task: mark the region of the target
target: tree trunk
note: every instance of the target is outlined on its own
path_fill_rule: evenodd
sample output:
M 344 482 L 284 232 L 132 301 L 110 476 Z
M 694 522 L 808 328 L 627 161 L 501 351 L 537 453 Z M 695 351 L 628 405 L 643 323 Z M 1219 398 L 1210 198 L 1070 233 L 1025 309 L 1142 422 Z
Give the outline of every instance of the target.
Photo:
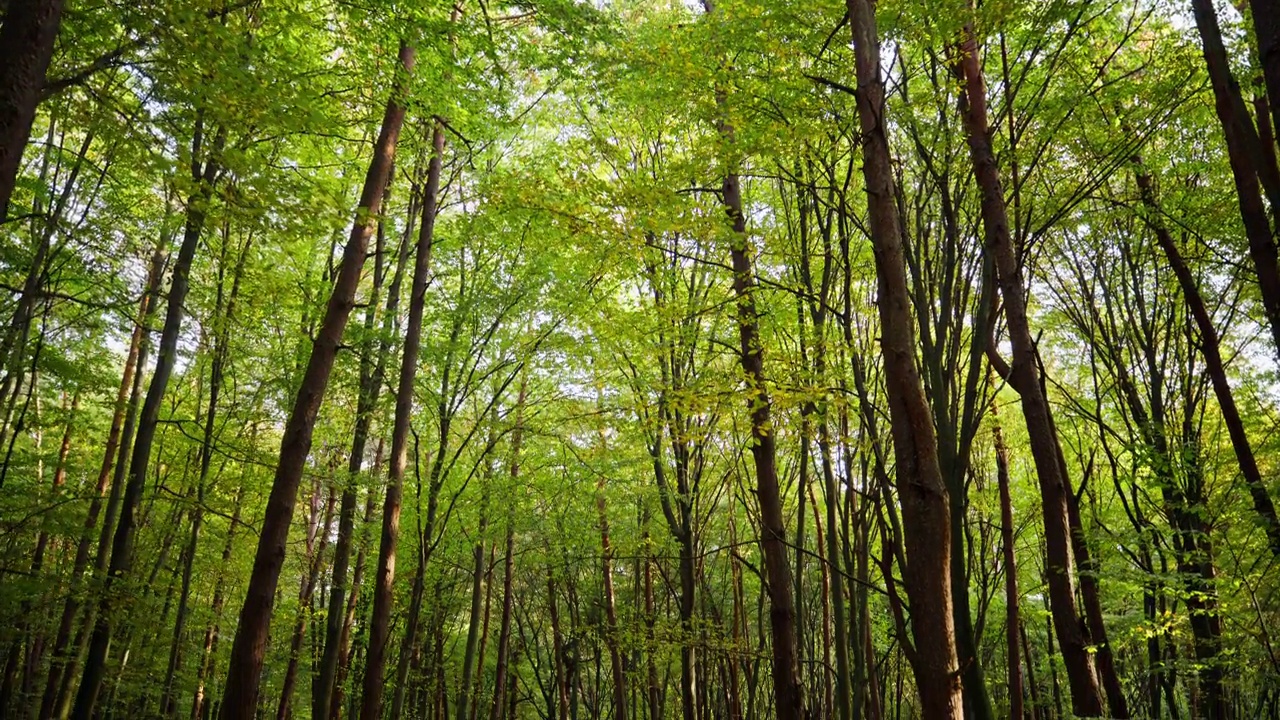
M 1085 717 L 1099 717 L 1103 712 L 1103 699 L 1086 638 L 1081 630 L 1075 598 L 1076 570 L 1071 550 L 1067 502 L 1068 482 L 1058 461 L 1056 436 L 1043 390 L 1027 314 L 1026 297 L 1018 255 L 1011 236 L 998 166 L 991 144 L 986 103 L 986 87 L 982 75 L 977 43 L 971 26 L 966 26 L 956 62 L 964 87 L 961 106 L 973 169 L 981 194 L 981 205 L 987 250 L 995 263 L 1013 355 L 1010 383 L 1020 397 L 1041 490 L 1050 606 L 1070 685 L 1074 714 Z
M 1135 175 L 1143 206 L 1148 210 L 1145 220 L 1154 233 L 1179 284 L 1186 303 L 1199 331 L 1201 353 L 1205 360 L 1205 370 L 1209 376 L 1242 475 L 1250 494 L 1256 514 L 1266 533 L 1268 544 L 1273 555 L 1280 557 L 1280 520 L 1261 473 L 1227 377 L 1218 335 L 1197 284 L 1178 247 L 1161 219 L 1150 176 L 1141 169 L 1140 159 L 1134 156 Z
M 232 515 L 223 547 L 219 574 L 215 583 L 214 592 L 210 609 L 213 619 L 204 634 L 201 657 L 197 670 L 195 689 L 190 716 L 190 720 L 201 720 L 204 716 L 206 696 L 205 685 L 208 678 L 212 675 L 214 658 L 216 653 L 223 610 L 225 603 L 225 585 L 234 547 L 233 542 L 236 528 L 239 524 L 245 491 L 243 486 L 237 488 Z
M 455 710 L 456 720 L 469 720 L 468 709 L 471 691 L 470 685 L 475 669 L 476 654 L 482 621 L 481 617 L 484 591 L 485 565 L 485 535 L 488 524 L 488 485 L 491 463 L 486 462 L 486 483 L 482 491 L 477 539 L 473 549 L 473 562 L 470 607 L 467 638 Z M 555 655 L 553 659 L 559 682 L 560 678 L 559 631 L 554 604 L 554 594 L 549 594 L 552 605 L 551 615 L 555 642 Z M 554 589 L 550 574 L 548 574 L 549 592 Z M 492 447 L 492 431 L 489 446 Z
M 389 638 L 403 481 L 406 470 L 411 417 L 413 411 L 414 383 L 417 373 L 425 293 L 429 271 L 444 146 L 443 127 L 437 120 L 433 133 L 433 149 L 428 172 L 428 180 L 422 204 L 422 218 L 416 249 L 408 321 L 405 334 L 394 414 L 389 475 L 384 505 L 377 577 L 375 585 L 367 655 L 363 685 L 362 720 L 376 720 L 380 715 L 384 683 L 383 675 Z M 396 686 L 396 698 L 403 698 L 403 687 Z M 410 621 L 416 625 L 416 612 Z
M 348 580 L 358 498 L 358 477 L 363 465 L 373 413 L 382 387 L 386 361 L 390 353 L 393 321 L 398 315 L 401 283 L 408 257 L 409 239 L 413 231 L 416 212 L 416 193 L 410 191 L 409 221 L 397 252 L 393 279 L 388 289 L 385 310 L 382 316 L 382 335 L 375 349 L 374 340 L 379 297 L 385 278 L 383 255 L 386 248 L 384 219 L 378 220 L 373 284 L 364 319 L 365 342 L 362 348 L 359 386 L 354 428 L 339 513 L 339 527 L 335 545 L 323 649 L 313 690 L 313 718 L 320 720 L 329 718 L 338 670 L 343 652 L 341 638 L 345 625 Z M 381 205 L 388 206 L 394 179 L 389 174 Z
M 6 219 L 22 157 L 32 126 L 59 30 L 64 0 L 10 0 L 0 31 L 0 223 Z
M 505 707 L 510 658 L 511 628 L 514 598 L 513 587 L 514 563 L 514 531 L 512 519 L 508 517 L 505 548 L 502 612 L 496 656 L 495 680 L 493 686 L 494 693 L 488 720 L 502 720 Z
M 348 242 L 344 249 L 338 275 L 283 434 L 280 457 L 263 521 L 252 572 L 231 652 L 226 691 L 220 713 L 221 720 L 248 720 L 255 713 L 261 672 L 277 586 L 283 563 L 298 487 L 309 454 L 315 422 L 355 298 L 374 220 L 381 210 L 381 199 L 388 180 L 406 110 L 402 102 L 415 57 L 414 48 L 402 42 L 399 50 L 397 78 L 385 110 Z
M 611 672 L 613 684 L 613 717 L 617 720 L 627 720 L 628 712 L 626 675 L 619 646 L 619 632 L 614 591 L 612 558 L 613 552 L 610 537 L 603 478 L 596 486 L 596 503 L 601 541 L 601 563 L 604 607 L 605 613 L 605 630 L 604 641 L 609 652 Z
M 901 570 L 911 605 L 912 633 L 919 651 L 913 664 L 924 717 L 961 719 L 963 711 L 950 587 L 950 523 L 947 492 L 942 479 L 930 407 L 925 396 L 915 358 L 916 342 L 907 286 L 903 242 L 894 200 L 891 160 L 884 122 L 885 102 L 874 5 L 868 0 L 849 0 L 847 6 L 852 25 L 858 83 L 857 102 L 860 126 L 866 140 L 863 147 L 863 175 L 866 186 L 878 285 L 881 343 L 890 420 L 896 460 L 898 493 L 902 511 L 906 560 Z
M 1023 696 L 1023 681 L 1018 640 L 1020 621 L 1020 596 L 1018 591 L 1008 454 L 996 413 L 996 404 L 992 402 L 993 433 L 1001 509 L 1001 548 L 1004 566 L 1006 611 L 1006 652 L 1007 690 L 1009 698 L 1009 717 L 1013 720 L 1022 720 L 1025 716 Z
M 775 692 L 775 712 L 778 720 L 800 720 L 805 717 L 804 698 L 797 655 L 797 623 L 783 507 L 777 469 L 776 442 L 764 367 L 755 290 L 754 269 L 750 254 L 737 160 L 726 159 L 720 197 L 730 226 L 730 250 L 739 339 L 739 359 L 747 384 L 747 407 L 750 415 L 752 439 L 751 450 L 757 484 L 756 490 L 761 518 L 761 545 L 763 549 L 772 639 L 772 676 Z M 716 87 L 716 104 L 720 114 L 717 123 L 717 134 L 730 148 L 734 143 L 734 128 L 725 118 L 726 89 Z M 713 0 L 702 0 L 707 14 L 714 11 Z
M 103 451 L 103 457 L 94 488 L 94 492 L 77 546 L 71 574 L 71 589 L 65 602 L 55 638 L 50 666 L 37 720 L 50 720 L 53 714 L 64 672 L 73 661 L 68 652 L 72 627 L 80 610 L 83 575 L 88 567 L 93 535 L 109 484 L 136 370 L 140 363 L 145 363 L 144 344 L 145 328 L 160 277 L 163 258 L 162 243 L 153 254 L 149 271 L 139 306 L 117 393 L 111 422 Z
M 1260 141 L 1237 82 L 1232 73 L 1212 0 L 1192 0 L 1191 4 L 1215 98 L 1215 108 L 1223 131 L 1241 215 L 1275 352 L 1280 352 L 1280 262 L 1269 216 L 1259 188 L 1260 180 L 1267 188 L 1273 211 L 1280 206 L 1280 189 L 1277 185 L 1276 168 L 1268 165 Z M 1273 34 L 1266 38 L 1272 62 L 1263 68 L 1269 94 L 1273 91 L 1272 80 L 1280 79 Z M 1253 0 L 1252 7 L 1268 6 L 1261 20 L 1274 22 L 1277 11 L 1269 7 L 1272 3 Z M 1270 97 L 1273 108 L 1280 101 Z M 1261 49 L 1264 38 L 1260 35 L 1258 39 Z
M 219 264 L 218 281 L 213 320 L 213 345 L 209 383 L 209 395 L 199 453 L 199 472 L 195 482 L 196 501 L 191 511 L 190 534 L 186 550 L 180 597 L 176 613 L 172 641 L 160 707 L 161 715 L 171 718 L 177 711 L 177 698 L 174 688 L 175 676 L 180 672 L 182 664 L 182 647 L 191 591 L 193 569 L 203 521 L 206 488 L 212 461 L 220 396 L 229 354 L 229 347 L 237 300 L 252 239 L 246 241 L 234 266 L 230 291 L 224 297 L 225 261 L 225 246 L 222 260 Z
M 219 129 L 201 167 L 199 161 L 193 160 L 192 175 L 198 186 L 189 199 L 183 240 L 174 266 L 167 307 L 155 368 L 143 404 L 136 437 L 130 459 L 127 483 L 123 493 L 120 519 L 113 537 L 110 563 L 84 667 L 84 674 L 72 712 L 74 720 L 89 720 L 93 716 L 106 668 L 106 660 L 113 632 L 113 614 L 117 600 L 112 591 L 112 585 L 122 580 L 132 567 L 134 538 L 138 513 L 146 483 L 151 451 L 159 425 L 161 404 L 177 359 L 178 342 L 185 314 L 184 304 L 189 287 L 189 275 L 204 224 L 207 210 L 220 169 L 217 158 L 225 141 L 226 131 Z M 193 157 L 201 158 L 202 123 L 197 121 L 192 152 Z

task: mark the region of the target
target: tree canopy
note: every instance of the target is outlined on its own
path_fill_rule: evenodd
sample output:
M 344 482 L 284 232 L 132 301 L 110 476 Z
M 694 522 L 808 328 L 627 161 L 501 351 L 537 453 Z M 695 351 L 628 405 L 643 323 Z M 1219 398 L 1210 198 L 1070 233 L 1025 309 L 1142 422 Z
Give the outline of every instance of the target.
M 7 0 L 0 20 L 0 716 L 28 718 L 568 720 L 1137 718 L 1227 720 L 1280 717 L 1280 141 L 1280 7 L 1266 0 L 1005 0 L 471 2 L 207 0 L 95 4 L 72 0 Z

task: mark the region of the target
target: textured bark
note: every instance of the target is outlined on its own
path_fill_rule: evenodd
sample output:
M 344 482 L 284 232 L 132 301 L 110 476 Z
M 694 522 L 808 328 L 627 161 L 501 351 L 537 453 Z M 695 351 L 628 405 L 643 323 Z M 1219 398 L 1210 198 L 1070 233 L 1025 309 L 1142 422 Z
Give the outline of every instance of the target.
M 956 63 L 964 85 L 961 108 L 975 177 L 981 193 L 981 207 L 987 250 L 995 264 L 1013 356 L 1009 379 L 1020 398 L 1041 491 L 1050 604 L 1054 628 L 1060 644 L 1070 686 L 1074 714 L 1085 717 L 1099 717 L 1103 712 L 1102 694 L 1086 638 L 1081 629 L 1075 598 L 1076 569 L 1071 547 L 1067 501 L 1068 483 L 1058 459 L 1056 436 L 1041 379 L 1027 314 L 1026 295 L 1018 254 L 1011 235 L 997 160 L 991 145 L 984 82 L 977 43 L 971 27 L 965 28 Z
M 409 309 L 394 413 L 389 476 L 384 504 L 379 555 L 363 687 L 362 720 L 375 720 L 380 716 L 383 687 L 383 675 L 389 638 L 403 482 L 407 466 L 410 425 L 414 402 L 414 383 L 417 372 L 425 294 L 429 272 L 444 145 L 443 126 L 437 121 L 433 134 L 433 146 L 422 210 L 423 214 L 417 241 Z M 419 577 L 415 581 L 415 601 L 420 602 L 425 559 L 419 551 Z M 413 628 L 407 635 L 407 647 L 412 641 L 417 622 L 417 607 L 409 614 Z M 402 702 L 404 689 L 402 676 L 395 689 L 396 705 Z M 399 708 L 393 708 L 393 716 L 398 716 Z
M 59 30 L 64 0 L 10 0 L 0 31 L 0 222 L 6 218 L 22 157 L 32 126 Z
M 315 421 L 326 390 L 335 359 L 354 301 L 375 217 L 379 214 L 405 112 L 402 102 L 407 78 L 416 59 L 412 46 L 400 44 L 397 80 L 383 115 L 382 124 L 362 190 L 360 201 L 322 324 L 316 336 L 297 395 L 284 428 L 280 456 L 262 525 L 253 567 L 231 652 L 226 691 L 219 716 L 224 720 L 248 720 L 254 714 L 276 591 L 286 552 L 286 545 L 299 484 L 310 450 Z
M 942 479 L 930 406 L 924 393 L 915 357 L 916 341 L 907 284 L 902 235 L 894 198 L 892 168 L 885 123 L 885 95 L 874 6 L 869 0 L 847 0 L 855 48 L 858 114 L 863 137 L 863 176 L 868 198 L 871 237 L 876 267 L 882 355 L 897 473 L 896 484 L 902 513 L 906 562 L 902 566 L 903 579 L 911 605 L 911 627 L 918 653 L 913 664 L 924 717 L 961 719 L 963 710 L 950 587 L 951 542 L 948 494 Z
M 1269 108 L 1271 128 L 1280 128 L 1280 7 L 1272 0 L 1250 0 L 1249 5 L 1252 17 Z M 1272 156 L 1274 159 L 1274 146 L 1272 146 Z M 1258 123 L 1262 124 L 1261 116 Z

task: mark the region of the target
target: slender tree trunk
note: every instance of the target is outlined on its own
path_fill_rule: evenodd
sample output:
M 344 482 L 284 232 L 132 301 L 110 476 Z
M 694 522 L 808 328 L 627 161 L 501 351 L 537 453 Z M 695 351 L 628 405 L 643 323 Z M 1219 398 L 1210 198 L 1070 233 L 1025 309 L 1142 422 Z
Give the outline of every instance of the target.
M 31 130 L 59 30 L 63 7 L 63 0 L 10 0 L 0 32 L 0 222 L 6 219 L 23 153 Z
M 503 602 L 497 651 L 493 701 L 490 708 L 489 720 L 502 720 L 508 691 L 507 682 L 511 660 L 511 628 L 514 606 L 514 526 L 515 504 L 508 504 L 503 583 Z M 515 427 L 512 438 L 511 457 L 509 471 L 510 483 L 509 490 L 513 493 L 520 478 L 522 440 L 524 431 L 523 422 L 527 385 L 527 380 L 522 378 L 517 401 Z
M 1043 390 L 1027 314 L 1026 297 L 1018 255 L 1011 236 L 998 166 L 991 144 L 986 102 L 986 89 L 973 28 L 966 26 L 958 52 L 957 68 L 964 83 L 961 106 L 972 163 L 981 194 L 981 204 L 987 250 L 995 263 L 1013 355 L 1010 382 L 1020 397 L 1041 490 L 1051 611 L 1069 680 L 1074 714 L 1085 717 L 1099 717 L 1103 712 L 1102 693 L 1085 636 L 1081 629 L 1075 598 L 1076 570 L 1071 548 L 1067 502 L 1068 482 L 1058 461 L 1056 435 Z
M 367 656 L 363 684 L 362 720 L 377 720 L 381 712 L 383 678 L 390 627 L 403 481 L 406 470 L 411 417 L 413 411 L 414 383 L 417 372 L 425 294 L 429 271 L 444 146 L 443 126 L 437 121 L 433 133 L 433 146 L 422 210 L 423 214 L 416 248 L 414 272 L 396 401 L 388 482 L 384 505 L 377 577 L 375 586 Z M 396 698 L 403 698 L 403 687 L 396 686 Z M 416 626 L 416 611 L 410 620 Z
M 82 580 L 89 563 L 90 553 L 94 532 L 110 482 L 131 392 L 137 367 L 145 363 L 144 342 L 145 329 L 151 312 L 153 298 L 159 283 L 164 256 L 163 247 L 166 243 L 162 240 L 153 253 L 145 286 L 139 305 L 117 393 L 111 422 L 103 451 L 103 457 L 94 488 L 94 492 L 77 546 L 71 574 L 71 589 L 64 605 L 52 652 L 52 658 L 37 720 L 49 720 L 53 715 L 60 685 L 72 659 L 68 654 L 72 628 L 81 606 Z
M 860 126 L 866 139 L 863 149 L 863 173 L 868 195 L 872 239 L 877 273 L 882 354 L 897 472 L 898 495 L 902 510 L 907 562 L 901 569 L 911 605 L 911 624 L 918 654 L 913 664 L 924 717 L 961 719 L 963 710 L 950 588 L 950 522 L 947 492 L 942 479 L 930 407 L 924 394 L 915 358 L 916 342 L 907 285 L 903 243 L 894 200 L 892 170 L 884 119 L 885 103 L 874 5 L 868 0 L 847 1 L 853 32 L 858 83 L 857 102 Z
M 1270 114 L 1269 123 L 1273 128 L 1280 129 L 1280 7 L 1269 0 L 1250 0 L 1249 5 L 1255 32 Z M 1260 113 L 1259 124 L 1262 124 L 1263 118 Z M 1271 149 L 1274 158 L 1274 144 Z
M 317 526 L 307 575 L 303 578 L 299 596 L 299 608 L 291 636 L 290 650 L 276 715 L 277 720 L 286 720 L 292 715 L 292 698 L 296 688 L 299 665 L 302 658 L 302 650 L 306 637 L 307 619 L 314 608 L 312 602 L 323 565 L 336 498 L 335 490 L 331 487 L 327 493 L 328 497 L 320 524 Z
M 604 609 L 605 613 L 605 643 L 609 654 L 613 688 L 613 717 L 617 720 L 627 720 L 628 712 L 626 675 L 619 646 L 619 632 L 614 589 L 612 559 L 613 551 L 610 537 L 606 501 L 604 494 L 604 484 L 602 479 L 596 488 L 596 502 L 601 542 L 601 561 Z
M 1006 622 L 1006 654 L 1007 688 L 1009 699 L 1009 717 L 1013 720 L 1022 720 L 1025 715 L 1023 696 L 1023 681 L 1018 643 L 1018 633 L 1020 626 L 1020 596 L 1018 591 L 1008 453 L 996 413 L 996 404 L 992 402 L 993 433 L 1001 509 L 1001 546 L 1005 578 Z
M 329 717 L 341 659 L 344 655 L 341 639 L 345 626 L 348 578 L 359 490 L 358 477 L 363 465 L 374 409 L 382 387 L 386 361 L 390 353 L 394 319 L 398 316 L 400 293 L 416 211 L 416 192 L 410 192 L 409 221 L 400 243 L 392 281 L 388 289 L 385 312 L 382 317 L 382 337 L 375 347 L 374 340 L 379 296 L 385 277 L 383 254 L 386 249 L 384 220 L 378 220 L 373 287 L 364 320 L 364 331 L 368 339 L 364 345 L 360 365 L 360 384 L 346 480 L 343 485 L 338 533 L 335 545 L 324 644 L 318 674 L 313 690 L 313 718 L 323 720 Z M 383 207 L 389 204 L 393 178 L 390 174 L 382 198 Z
M 415 58 L 414 48 L 402 42 L 399 51 L 397 78 L 385 110 L 350 236 L 344 249 L 338 275 L 283 434 L 280 457 L 262 525 L 254 563 L 231 652 L 226 691 L 220 713 L 221 720 L 248 720 L 254 713 L 276 590 L 285 555 L 286 544 L 299 484 L 310 449 L 315 422 L 354 301 L 366 255 L 366 249 L 389 177 L 396 146 L 406 113 L 402 101 Z
M 347 598 L 342 628 L 339 638 L 339 661 L 330 708 L 329 720 L 338 720 L 342 704 L 343 683 L 352 664 L 355 653 L 352 647 L 352 637 L 354 629 L 360 591 L 362 587 L 368 549 L 369 538 L 365 537 L 357 554 L 350 590 Z M 376 507 L 377 494 L 372 491 L 367 493 L 363 524 L 367 528 L 371 525 Z M 379 476 L 382 467 L 384 444 L 380 439 L 375 453 L 374 476 Z M 354 716 L 358 711 L 353 705 L 348 714 Z
M 1085 538 L 1077 500 L 1072 492 L 1067 493 L 1073 550 L 1081 570 L 1080 592 L 1091 637 L 1094 645 L 1098 672 L 1105 688 L 1110 717 L 1120 720 L 1127 720 L 1130 716 L 1123 690 L 1115 664 L 1113 652 L 1106 633 L 1098 583 L 1098 569 L 1092 558 Z
M 225 130 L 219 129 L 201 167 L 199 161 L 193 160 L 192 177 L 198 184 L 188 201 L 187 214 L 183 240 L 174 266 L 167 307 L 155 368 L 142 407 L 137 436 L 131 453 L 127 483 L 123 494 L 120 519 L 114 534 L 106 583 L 100 603 L 84 667 L 84 674 L 72 712 L 74 720 L 89 720 L 93 716 L 104 675 L 113 632 L 113 614 L 117 600 L 111 587 L 131 570 L 136 520 L 145 487 L 151 452 L 159 424 L 161 404 L 177 359 L 178 342 L 185 314 L 184 304 L 189 287 L 189 276 L 215 183 L 220 173 L 217 157 L 225 141 Z M 198 122 L 193 144 L 193 157 L 201 158 L 202 128 Z
M 231 519 L 223 547 L 220 567 L 210 608 L 212 615 L 212 620 L 204 634 L 200 661 L 198 666 L 190 720 L 201 720 L 204 716 L 206 699 L 205 688 L 207 679 L 212 675 L 214 659 L 220 634 L 220 627 L 225 600 L 225 587 L 232 556 L 235 532 L 240 523 L 240 517 L 245 492 L 242 486 L 237 489 Z
M 1230 385 L 1221 353 L 1219 337 L 1194 277 L 1182 256 L 1181 252 L 1162 220 L 1150 177 L 1141 168 L 1140 159 L 1134 157 L 1135 176 L 1143 205 L 1147 211 L 1146 222 L 1153 232 L 1176 278 L 1200 336 L 1200 349 L 1205 361 L 1205 370 L 1209 377 L 1242 475 L 1250 494 L 1256 514 L 1264 529 L 1272 554 L 1280 557 L 1280 524 L 1274 504 L 1263 479 Z
M 1269 165 L 1238 84 L 1232 73 L 1212 0 L 1190 0 L 1215 98 L 1215 107 L 1224 135 L 1241 216 L 1263 303 L 1276 352 L 1280 352 L 1280 261 L 1270 219 L 1259 186 L 1260 180 L 1266 188 L 1274 211 L 1280 201 L 1280 190 L 1276 167 Z M 1255 23 L 1272 24 L 1270 33 L 1258 37 L 1260 49 L 1266 44 L 1263 71 L 1269 93 L 1274 91 L 1273 81 L 1280 80 L 1280 58 L 1276 58 L 1275 33 L 1277 12 L 1269 1 L 1253 0 L 1252 7 L 1265 10 L 1260 18 L 1255 15 Z M 1279 107 L 1276 97 L 1270 97 L 1272 108 Z
M 496 663 L 493 700 L 490 709 L 489 720 L 502 720 L 505 707 L 510 658 L 511 630 L 514 597 L 513 588 L 514 562 L 514 529 L 512 519 L 508 517 L 505 548 L 503 591 L 503 601 L 498 643 L 496 650 Z
M 757 495 L 761 519 L 761 544 L 764 556 L 772 640 L 772 674 L 775 692 L 775 710 L 778 720 L 800 720 L 805 717 L 804 698 L 798 661 L 797 624 L 784 514 L 776 460 L 776 438 L 771 417 L 771 401 L 768 393 L 755 295 L 754 269 L 750 254 L 737 160 L 726 158 L 720 198 L 730 225 L 730 250 L 739 339 L 739 359 L 747 384 L 747 406 L 750 414 L 752 435 L 751 450 L 757 484 Z M 734 128 L 725 118 L 726 89 L 717 87 L 716 103 L 720 113 L 716 132 L 731 148 L 728 153 L 734 153 Z M 703 0 L 707 14 L 714 12 L 713 0 Z
M 205 414 L 203 432 L 199 454 L 199 470 L 195 485 L 195 503 L 190 513 L 190 533 L 186 549 L 180 597 L 176 613 L 173 634 L 160 708 L 161 714 L 166 717 L 173 717 L 177 711 L 177 699 L 174 687 L 175 677 L 181 670 L 183 644 L 196 554 L 202 528 L 207 484 L 212 462 L 220 397 L 229 354 L 229 346 L 237 301 L 251 240 L 246 241 L 233 268 L 230 289 L 224 297 L 225 262 L 226 258 L 225 245 L 218 273 L 219 278 L 212 324 L 214 337 L 210 370 L 208 405 Z
M 492 464 L 486 461 L 486 476 L 480 504 L 480 518 L 473 553 L 473 563 L 470 607 L 467 638 L 455 710 L 456 720 L 469 720 L 468 710 L 471 691 L 471 682 L 475 669 L 476 654 L 482 621 L 481 617 L 484 591 L 485 565 L 485 535 L 488 524 L 488 489 Z M 560 675 L 560 639 L 555 607 L 554 585 L 548 568 L 549 600 L 552 604 L 551 613 L 555 655 L 554 660 L 558 690 L 563 679 Z M 492 447 L 492 431 L 489 446 Z

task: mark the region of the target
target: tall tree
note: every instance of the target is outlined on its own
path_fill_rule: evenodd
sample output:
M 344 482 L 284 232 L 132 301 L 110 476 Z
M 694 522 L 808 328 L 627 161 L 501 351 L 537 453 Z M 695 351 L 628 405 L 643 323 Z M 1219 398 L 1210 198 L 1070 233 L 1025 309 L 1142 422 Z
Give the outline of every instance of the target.
M 348 241 L 344 247 L 338 274 L 283 433 L 277 468 L 233 645 L 220 717 L 224 720 L 252 718 L 256 707 L 261 672 L 279 576 L 284 563 L 287 539 L 297 492 L 310 449 L 316 419 L 355 298 L 374 221 L 380 211 L 384 189 L 387 184 L 406 111 L 404 103 L 408 77 L 415 63 L 414 47 L 402 42 L 399 51 L 395 83 L 386 106 Z

